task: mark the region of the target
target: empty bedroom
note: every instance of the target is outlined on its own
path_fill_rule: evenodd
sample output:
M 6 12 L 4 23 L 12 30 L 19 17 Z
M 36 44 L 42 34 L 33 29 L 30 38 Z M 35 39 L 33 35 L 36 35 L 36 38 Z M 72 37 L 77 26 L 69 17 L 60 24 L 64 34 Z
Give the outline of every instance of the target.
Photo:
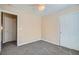
M 0 4 L 0 55 L 79 55 L 79 25 L 78 27 L 79 23 L 79 5 L 77 4 Z

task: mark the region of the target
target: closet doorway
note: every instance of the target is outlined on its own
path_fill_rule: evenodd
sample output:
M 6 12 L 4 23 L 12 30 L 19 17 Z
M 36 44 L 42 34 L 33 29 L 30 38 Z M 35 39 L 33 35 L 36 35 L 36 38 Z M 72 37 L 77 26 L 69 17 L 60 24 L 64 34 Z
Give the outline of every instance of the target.
M 7 13 L 3 12 L 1 14 L 1 25 L 2 29 L 1 33 L 2 31 L 1 36 L 1 46 L 2 48 L 5 47 L 4 44 L 12 42 L 16 42 L 15 43 L 17 47 L 17 15 Z
M 69 15 L 69 13 L 61 16 L 59 20 L 60 20 L 60 33 L 61 31 L 60 38 L 60 45 L 71 49 L 79 50 L 79 13 L 77 12 L 73 13 L 70 13 Z

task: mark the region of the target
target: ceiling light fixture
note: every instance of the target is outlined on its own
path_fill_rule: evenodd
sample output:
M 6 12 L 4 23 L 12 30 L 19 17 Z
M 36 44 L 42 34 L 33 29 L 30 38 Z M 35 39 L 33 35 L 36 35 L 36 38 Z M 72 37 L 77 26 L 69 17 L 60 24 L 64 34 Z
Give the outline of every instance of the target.
M 41 11 L 43 11 L 45 8 L 45 4 L 38 4 L 36 5 L 38 10 Z

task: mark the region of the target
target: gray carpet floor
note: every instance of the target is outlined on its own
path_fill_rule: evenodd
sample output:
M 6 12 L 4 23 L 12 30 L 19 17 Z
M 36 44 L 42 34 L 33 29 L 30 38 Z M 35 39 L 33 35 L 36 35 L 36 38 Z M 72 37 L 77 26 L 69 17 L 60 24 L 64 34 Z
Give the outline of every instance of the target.
M 79 55 L 79 51 L 74 50 L 63 47 L 59 47 L 59 46 L 52 44 L 41 40 L 39 41 L 28 44 L 18 47 L 16 46 L 16 42 L 12 42 L 4 44 L 3 46 L 2 53 L 0 54 L 5 55 Z

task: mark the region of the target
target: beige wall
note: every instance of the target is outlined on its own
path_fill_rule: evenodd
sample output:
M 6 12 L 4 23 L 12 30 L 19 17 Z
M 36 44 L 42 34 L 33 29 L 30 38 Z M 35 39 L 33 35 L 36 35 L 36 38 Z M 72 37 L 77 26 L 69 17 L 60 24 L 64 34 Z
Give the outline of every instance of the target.
M 59 25 L 58 18 L 57 20 L 56 16 L 51 16 L 53 15 L 49 16 L 44 16 L 43 19 L 43 32 L 42 30 L 43 34 L 43 40 L 50 42 L 54 44 L 59 45 L 59 38 L 58 33 L 59 35 L 59 28 L 58 30 Z
M 41 20 L 39 16 L 35 15 L 29 13 L 29 14 L 24 13 L 22 14 L 21 14 L 17 17 L 19 17 L 18 20 L 19 18 L 18 23 L 18 44 L 25 44 L 31 42 L 36 41 L 41 39 Z
M 43 32 L 42 30 L 43 34 L 43 40 L 50 42 L 54 44 L 59 45 L 60 43 L 60 36 L 59 23 L 59 17 L 66 14 L 70 13 L 79 12 L 79 6 L 77 5 L 78 6 L 73 6 L 69 8 L 67 8 L 61 11 L 54 14 L 52 13 L 46 16 L 43 16 Z
M 41 39 L 41 36 L 43 39 L 43 40 L 53 43 L 59 45 L 59 36 L 60 38 L 59 33 L 59 19 L 58 19 L 60 16 L 68 13 L 79 12 L 79 7 L 77 6 L 76 6 L 69 8 L 65 9 L 62 11 L 58 12 L 55 14 L 52 13 L 49 15 L 41 17 L 41 16 L 36 14 L 34 10 L 33 12 L 33 8 L 32 10 L 29 6 L 25 6 L 27 7 L 23 9 L 24 8 L 20 8 L 20 6 L 18 7 L 13 6 L 9 6 L 5 5 L 7 6 L 0 6 L 1 9 L 2 7 L 2 10 L 5 10 L 10 12 L 14 14 L 17 14 L 18 16 L 18 46 L 21 45 L 26 44 L 31 42 L 36 41 Z M 41 22 L 42 20 L 42 23 Z M 41 26 L 42 24 L 42 27 Z M 41 30 L 42 29 L 42 32 Z M 41 35 L 42 33 L 42 36 Z
M 7 6 L 1 6 L 2 10 L 10 12 L 14 14 L 17 14 L 18 16 L 18 22 L 17 27 L 18 25 L 17 31 L 18 29 L 17 38 L 17 42 L 18 46 L 29 43 L 36 41 L 41 39 L 41 17 L 39 15 L 35 14 L 35 12 L 31 9 L 32 8 L 28 6 L 24 6 L 27 8 L 22 9 L 24 8 L 19 8 L 22 6 L 11 6 L 13 5 L 9 6 L 5 5 Z

